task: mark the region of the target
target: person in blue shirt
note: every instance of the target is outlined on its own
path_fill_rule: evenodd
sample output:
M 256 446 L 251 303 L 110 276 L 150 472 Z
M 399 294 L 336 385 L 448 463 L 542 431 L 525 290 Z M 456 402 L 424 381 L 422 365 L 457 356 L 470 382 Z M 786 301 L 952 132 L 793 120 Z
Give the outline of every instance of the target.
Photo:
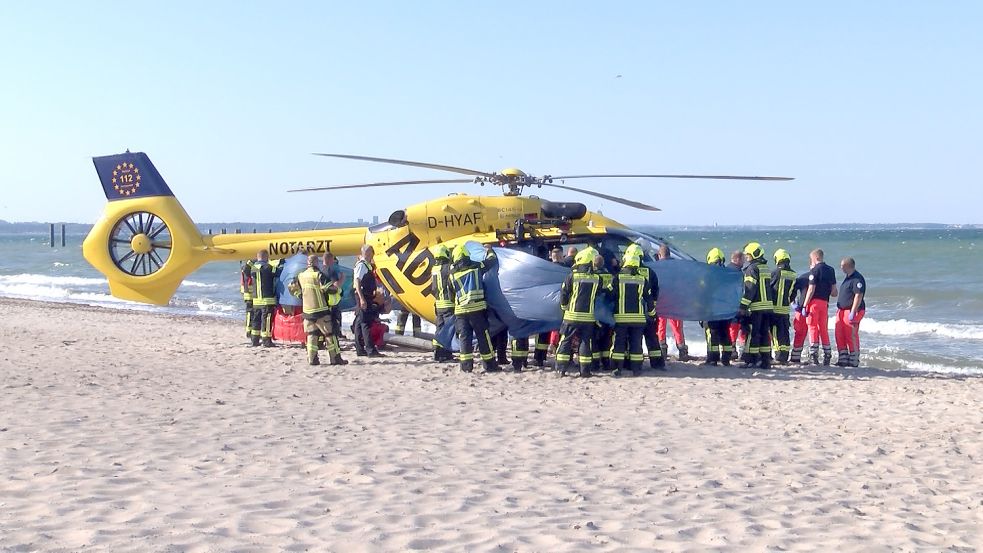
M 865 313 L 865 297 L 867 289 L 865 279 L 856 269 L 856 264 L 854 258 L 846 257 L 841 262 L 840 266 L 845 276 L 837 296 L 837 305 L 838 309 L 834 331 L 838 355 L 837 366 L 845 366 L 858 367 L 860 354 L 859 325 Z

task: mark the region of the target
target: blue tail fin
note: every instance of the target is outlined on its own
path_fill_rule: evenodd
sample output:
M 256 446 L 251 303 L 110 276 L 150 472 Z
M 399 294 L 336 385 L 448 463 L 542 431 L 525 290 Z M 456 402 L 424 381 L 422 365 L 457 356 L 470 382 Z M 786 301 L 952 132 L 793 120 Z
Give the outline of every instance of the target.
M 128 151 L 126 153 L 108 156 L 94 157 L 93 161 L 108 201 L 155 196 L 174 196 L 164 180 L 145 153 L 140 152 L 132 153 Z

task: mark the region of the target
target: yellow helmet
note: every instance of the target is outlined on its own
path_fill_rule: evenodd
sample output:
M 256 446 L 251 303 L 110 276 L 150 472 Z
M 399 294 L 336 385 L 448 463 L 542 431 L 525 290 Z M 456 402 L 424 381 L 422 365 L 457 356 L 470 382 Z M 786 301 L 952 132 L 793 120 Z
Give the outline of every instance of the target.
M 592 247 L 588 246 L 576 254 L 574 261 L 574 265 L 589 265 L 593 264 L 594 257 L 598 255 L 597 251 Z
M 451 255 L 449 250 L 446 246 L 442 244 L 438 244 L 434 249 L 433 254 L 436 259 L 450 259 Z
M 460 244 L 454 248 L 452 258 L 454 262 L 462 260 L 466 258 L 470 258 L 470 254 L 465 244 Z
M 626 257 L 630 256 L 634 256 L 643 257 L 643 250 L 639 245 L 635 243 L 630 243 L 627 247 L 624 254 Z
M 777 249 L 775 252 L 774 257 L 776 264 L 785 261 L 790 261 L 790 256 L 788 252 L 784 249 Z
M 641 257 L 637 255 L 629 255 L 627 251 L 623 258 L 622 267 L 640 267 Z
M 744 248 L 744 253 L 748 258 L 752 260 L 756 260 L 760 259 L 764 257 L 764 251 L 760 244 L 756 242 L 749 242 Z
M 715 264 L 722 263 L 726 260 L 723 252 L 721 249 L 715 247 L 708 251 L 707 258 L 707 264 Z

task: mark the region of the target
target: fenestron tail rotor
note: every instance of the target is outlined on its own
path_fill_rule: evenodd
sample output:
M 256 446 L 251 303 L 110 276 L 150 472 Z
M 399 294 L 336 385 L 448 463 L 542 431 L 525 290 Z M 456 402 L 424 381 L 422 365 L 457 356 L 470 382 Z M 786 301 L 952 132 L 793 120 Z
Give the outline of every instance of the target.
M 110 233 L 109 240 L 110 257 L 115 266 L 121 271 L 131 276 L 148 276 L 162 269 L 170 256 L 172 244 L 170 230 L 164 220 L 152 213 L 145 211 L 138 211 L 123 216 L 116 223 Z
M 721 175 L 667 174 L 600 174 L 557 176 L 545 175 L 541 177 L 530 176 L 518 169 L 511 168 L 492 173 L 452 166 L 421 162 L 344 154 L 315 153 L 320 156 L 403 165 L 459 173 L 473 176 L 473 180 L 461 179 L 436 179 L 405 181 L 394 181 L 306 188 L 289 190 L 289 192 L 297 192 L 390 186 L 397 186 L 423 184 L 456 184 L 472 182 L 478 184 L 491 184 L 501 186 L 506 196 L 516 196 L 521 195 L 525 187 L 539 187 L 546 186 L 573 191 L 597 197 L 639 209 L 651 211 L 661 211 L 657 207 L 620 197 L 555 183 L 566 179 L 651 178 L 776 181 L 795 180 L 789 177 Z

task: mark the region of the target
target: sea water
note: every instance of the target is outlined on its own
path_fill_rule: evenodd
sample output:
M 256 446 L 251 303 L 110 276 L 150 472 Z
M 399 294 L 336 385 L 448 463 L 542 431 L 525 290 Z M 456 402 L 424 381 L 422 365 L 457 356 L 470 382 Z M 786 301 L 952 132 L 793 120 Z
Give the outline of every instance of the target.
M 712 246 L 729 253 L 750 241 L 760 242 L 769 257 L 769 267 L 775 266 L 771 258 L 776 248 L 785 248 L 792 255 L 792 269 L 801 273 L 808 269 L 808 253 L 815 248 L 824 249 L 827 263 L 836 269 L 838 281 L 843 279 L 838 260 L 851 255 L 868 282 L 867 309 L 861 325 L 862 364 L 887 369 L 911 369 L 952 373 L 983 374 L 983 234 L 983 229 L 939 228 L 934 229 L 858 228 L 796 230 L 792 228 L 734 229 L 680 229 L 639 227 L 667 239 L 700 260 Z M 166 308 L 118 300 L 109 294 L 107 281 L 84 260 L 81 253 L 82 234 L 68 234 L 65 247 L 49 247 L 47 234 L 0 233 L 0 296 L 49 301 L 78 303 L 108 307 L 235 318 L 243 317 L 243 305 L 239 291 L 239 263 L 221 262 L 206 264 L 183 282 Z M 700 326 L 687 322 L 684 329 L 691 354 L 701 355 L 706 351 Z M 830 337 L 834 348 L 833 321 L 835 308 L 831 306 Z M 670 351 L 676 350 L 670 335 Z

